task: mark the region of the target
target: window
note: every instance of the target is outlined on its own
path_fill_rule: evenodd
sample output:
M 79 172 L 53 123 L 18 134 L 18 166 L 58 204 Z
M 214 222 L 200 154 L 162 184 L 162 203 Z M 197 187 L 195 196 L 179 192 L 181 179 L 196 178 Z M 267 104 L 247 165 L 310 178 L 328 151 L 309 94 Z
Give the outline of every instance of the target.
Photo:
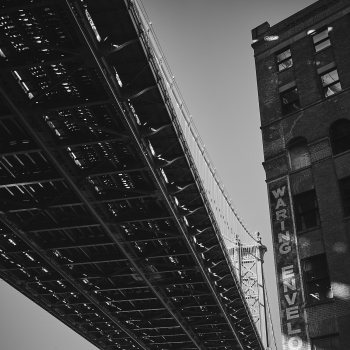
M 325 97 L 331 96 L 341 91 L 342 89 L 339 79 L 339 77 L 334 60 L 334 56 L 332 50 L 325 50 L 327 51 L 316 55 L 315 58 L 316 63 L 318 66 L 318 72 L 320 75 L 321 80 Z M 314 46 L 316 53 L 332 45 L 329 38 L 329 31 L 330 27 L 316 32 L 312 33 Z
M 336 155 L 343 152 L 350 150 L 350 121 L 346 119 L 341 119 L 332 124 L 331 128 L 330 129 L 330 138 L 332 147 L 333 155 Z
M 328 97 L 342 90 L 338 74 L 337 69 L 334 69 L 330 71 L 322 75 L 321 74 L 321 79 L 325 96 L 326 97 Z
M 350 216 L 350 177 L 349 177 L 342 179 L 339 181 L 340 189 L 342 197 L 345 216 Z
M 311 190 L 298 195 L 294 196 L 294 205 L 297 231 L 301 231 L 306 230 L 313 227 L 319 226 L 320 223 L 317 203 L 315 191 Z
M 282 108 L 282 115 L 286 115 L 295 111 L 297 111 L 300 109 L 300 105 L 298 93 L 296 87 L 295 87 L 291 89 L 280 93 Z
M 321 339 L 313 340 L 313 345 L 312 350 L 340 350 L 339 339 L 338 337 L 332 337 L 330 338 L 325 338 Z
M 307 141 L 303 138 L 297 138 L 299 139 L 292 140 L 289 144 L 288 149 L 289 147 L 289 152 L 291 168 L 294 171 L 310 165 L 311 163 L 310 155 L 308 149 L 307 145 Z
M 313 41 L 315 49 L 316 53 L 317 52 L 331 45 L 331 44 L 328 33 L 329 33 L 328 28 L 314 33 L 313 36 Z
M 333 294 L 331 288 L 326 255 L 322 253 L 322 255 L 315 256 L 307 259 L 303 261 L 303 274 L 306 291 L 307 302 L 310 304 L 329 299 L 333 298 Z
M 291 52 L 290 49 L 288 49 L 284 51 L 278 54 L 277 53 L 277 57 L 278 71 L 281 71 L 290 67 L 294 64 L 293 63 L 291 56 Z

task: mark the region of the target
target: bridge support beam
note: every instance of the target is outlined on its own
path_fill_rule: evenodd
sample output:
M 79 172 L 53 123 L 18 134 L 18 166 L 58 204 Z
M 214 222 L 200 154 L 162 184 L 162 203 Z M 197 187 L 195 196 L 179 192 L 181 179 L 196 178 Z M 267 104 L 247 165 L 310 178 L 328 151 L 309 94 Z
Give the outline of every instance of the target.
M 67 281 L 82 295 L 92 304 L 98 309 L 101 314 L 102 314 L 132 339 L 144 350 L 150 350 L 132 331 L 124 327 L 121 322 L 120 322 L 107 311 L 107 309 L 103 309 L 95 298 L 96 297 L 91 296 L 90 293 L 86 291 L 78 284 L 75 281 L 68 273 L 64 272 L 56 262 L 50 257 L 46 255 L 48 254 L 39 247 L 31 240 L 26 232 L 22 231 L 12 222 L 8 220 L 4 213 L 0 212 L 0 219 L 17 237 L 23 241 L 44 260 L 46 264 L 59 274 Z

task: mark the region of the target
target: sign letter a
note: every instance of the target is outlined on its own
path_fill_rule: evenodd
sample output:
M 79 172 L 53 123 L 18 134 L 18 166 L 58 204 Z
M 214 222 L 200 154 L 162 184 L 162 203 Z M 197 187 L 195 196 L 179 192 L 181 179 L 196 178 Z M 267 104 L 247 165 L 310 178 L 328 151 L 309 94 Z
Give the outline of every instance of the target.
M 273 190 L 272 192 L 275 198 L 277 199 L 279 197 L 283 197 L 285 192 L 285 186 L 283 186 L 281 190 L 281 188 L 276 189 L 278 190 Z

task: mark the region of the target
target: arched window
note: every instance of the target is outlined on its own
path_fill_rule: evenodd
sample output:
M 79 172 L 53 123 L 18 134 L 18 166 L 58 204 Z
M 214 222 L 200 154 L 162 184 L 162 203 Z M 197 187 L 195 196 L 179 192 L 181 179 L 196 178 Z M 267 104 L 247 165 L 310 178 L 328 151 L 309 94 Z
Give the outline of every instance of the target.
M 332 124 L 331 128 L 330 129 L 330 138 L 332 147 L 333 155 L 334 155 L 350 150 L 350 121 L 346 119 L 341 119 Z
M 302 138 L 298 138 L 293 140 L 289 143 L 288 149 L 289 149 L 290 162 L 292 171 L 309 166 L 311 163 L 310 155 L 308 150 L 307 143 L 306 139 Z

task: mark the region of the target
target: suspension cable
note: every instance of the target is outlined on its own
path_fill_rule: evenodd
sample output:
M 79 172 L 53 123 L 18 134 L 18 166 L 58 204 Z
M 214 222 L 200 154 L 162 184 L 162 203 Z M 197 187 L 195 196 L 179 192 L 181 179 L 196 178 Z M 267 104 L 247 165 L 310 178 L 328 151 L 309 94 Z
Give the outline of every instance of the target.
M 164 77 L 169 85 L 170 86 L 175 88 L 176 92 L 180 99 L 180 105 L 179 107 L 186 121 L 189 121 L 189 128 L 201 153 L 204 160 L 212 174 L 214 180 L 219 188 L 221 194 L 230 208 L 232 212 L 244 230 L 255 242 L 259 242 L 250 231 L 239 214 L 230 197 L 227 191 L 224 187 L 223 183 L 211 159 L 199 134 L 196 126 L 179 88 L 176 82 L 165 56 L 151 23 L 146 10 L 143 4 L 142 0 L 135 0 L 135 2 L 145 18 L 148 24 L 147 30 L 151 33 L 161 57 L 158 57 L 165 66 L 170 77 L 171 77 L 171 81 Z M 177 100 L 175 95 L 174 98 Z

